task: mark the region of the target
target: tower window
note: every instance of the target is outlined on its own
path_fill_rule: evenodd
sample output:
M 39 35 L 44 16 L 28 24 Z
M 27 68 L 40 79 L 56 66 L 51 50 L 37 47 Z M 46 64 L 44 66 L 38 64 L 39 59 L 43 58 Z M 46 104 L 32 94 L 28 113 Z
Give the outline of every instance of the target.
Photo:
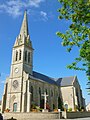
M 18 59 L 18 51 L 16 51 L 16 62 Z
M 28 54 L 28 63 L 30 63 L 30 51 Z
M 21 60 L 21 49 L 19 52 L 19 60 Z
M 25 61 L 27 61 L 27 51 L 25 51 Z

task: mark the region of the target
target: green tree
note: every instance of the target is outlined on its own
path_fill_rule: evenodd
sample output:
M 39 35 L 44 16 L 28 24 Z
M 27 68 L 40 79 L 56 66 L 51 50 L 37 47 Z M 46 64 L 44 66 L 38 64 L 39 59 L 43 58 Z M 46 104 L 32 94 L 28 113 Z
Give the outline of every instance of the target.
M 75 58 L 75 62 L 71 63 L 71 65 L 68 65 L 67 68 L 72 69 L 78 70 L 82 70 L 86 72 L 86 76 L 88 77 L 87 86 L 88 84 L 88 90 L 90 94 L 90 0 L 58 0 L 60 4 L 61 7 L 58 10 L 59 14 L 60 13 L 58 18 L 61 20 L 62 19 L 69 20 L 71 23 L 68 29 L 65 33 L 57 32 L 56 34 L 60 37 L 62 38 L 62 45 L 66 47 L 67 47 L 67 51 L 70 52 L 73 48 L 75 46 L 79 48 L 78 51 L 79 49 L 79 54 L 78 58 Z M 82 67 L 79 67 L 78 63 L 80 63 L 81 61 Z

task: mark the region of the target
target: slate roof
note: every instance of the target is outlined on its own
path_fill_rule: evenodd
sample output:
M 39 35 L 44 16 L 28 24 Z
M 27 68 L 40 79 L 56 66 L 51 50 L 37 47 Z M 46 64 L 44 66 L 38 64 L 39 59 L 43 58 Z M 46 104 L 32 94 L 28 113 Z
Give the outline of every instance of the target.
M 33 79 L 42 81 L 43 82 L 47 82 L 48 83 L 57 85 L 57 84 L 54 79 L 43 74 L 33 71 L 33 76 L 31 76 Z
M 44 82 L 45 82 L 56 85 L 63 87 L 61 86 L 69 86 L 73 85 L 73 81 L 75 80 L 75 76 L 68 77 L 60 78 L 52 78 L 40 73 L 33 71 L 33 75 L 31 76 L 30 77 L 30 78 Z
M 75 76 L 72 76 L 70 77 L 58 78 L 56 81 L 59 86 L 69 86 L 73 85 L 73 81 L 75 80 Z

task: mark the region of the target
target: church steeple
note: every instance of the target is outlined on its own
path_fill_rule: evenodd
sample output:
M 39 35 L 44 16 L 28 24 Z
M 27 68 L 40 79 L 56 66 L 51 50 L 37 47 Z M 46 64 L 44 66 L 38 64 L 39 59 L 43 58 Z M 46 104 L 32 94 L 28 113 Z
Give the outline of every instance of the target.
M 12 66 L 22 64 L 22 66 L 21 70 L 26 72 L 30 74 L 32 74 L 33 66 L 33 50 L 32 43 L 30 39 L 28 28 L 27 12 L 27 10 L 26 12 L 25 10 L 24 15 L 21 27 L 20 32 L 17 38 L 16 37 L 15 43 L 13 49 L 12 64 Z
M 25 35 L 26 38 L 29 34 L 28 27 L 27 15 L 27 11 L 25 11 L 24 14 L 24 16 L 21 28 L 20 33 L 21 36 Z
M 23 44 L 28 46 L 32 48 L 32 44 L 30 40 L 30 37 L 28 27 L 28 22 L 27 15 L 27 11 L 25 11 L 24 14 L 23 22 L 22 23 L 19 35 L 16 39 L 14 46 L 15 47 Z

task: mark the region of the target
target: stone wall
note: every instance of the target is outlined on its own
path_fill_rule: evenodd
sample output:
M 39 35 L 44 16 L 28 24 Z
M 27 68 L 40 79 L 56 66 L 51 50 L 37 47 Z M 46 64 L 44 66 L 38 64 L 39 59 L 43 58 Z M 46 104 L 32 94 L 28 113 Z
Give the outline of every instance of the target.
M 40 112 L 36 113 L 38 112 L 33 113 L 35 112 L 27 113 L 4 113 L 3 116 L 4 119 L 8 119 L 12 117 L 18 120 L 37 120 L 35 119 L 39 120 L 46 119 L 48 120 L 53 119 L 63 119 L 61 118 L 68 119 L 81 118 L 90 117 L 90 112 L 66 112 L 62 111 L 61 113 L 60 111 L 60 115 L 58 112 L 50 112 L 44 113 Z
M 33 89 L 33 101 L 31 101 L 31 105 L 32 103 L 36 103 L 39 107 L 40 105 L 40 98 L 39 87 L 41 92 L 41 99 L 45 99 L 44 98 L 42 95 L 43 94 L 45 94 L 43 93 L 47 91 L 47 96 L 48 94 L 47 100 L 51 110 L 53 110 L 53 103 L 57 109 L 58 107 L 58 97 L 60 96 L 60 92 L 58 86 L 51 84 L 49 84 L 49 83 L 37 80 L 30 79 L 30 84 L 29 82 L 30 86 L 29 84 L 31 90 L 31 88 L 32 85 Z M 31 91 L 32 90 L 29 91 L 32 93 Z
M 64 106 L 65 106 L 66 103 L 68 107 L 67 108 L 67 109 L 72 108 L 73 111 L 74 109 L 74 97 L 75 97 L 73 93 L 73 86 L 69 86 L 65 87 L 61 87 L 61 90 L 63 102 Z
M 50 112 L 46 113 L 35 113 L 31 112 L 33 113 L 4 113 L 3 116 L 4 119 L 8 119 L 12 117 L 18 120 L 37 120 L 35 119 L 39 120 L 46 119 L 48 120 L 53 119 L 59 119 L 59 115 L 57 111 L 57 113 L 52 112 L 54 113 L 48 113 Z
M 62 118 L 71 119 L 77 118 L 81 118 L 90 117 L 90 112 L 62 112 Z

